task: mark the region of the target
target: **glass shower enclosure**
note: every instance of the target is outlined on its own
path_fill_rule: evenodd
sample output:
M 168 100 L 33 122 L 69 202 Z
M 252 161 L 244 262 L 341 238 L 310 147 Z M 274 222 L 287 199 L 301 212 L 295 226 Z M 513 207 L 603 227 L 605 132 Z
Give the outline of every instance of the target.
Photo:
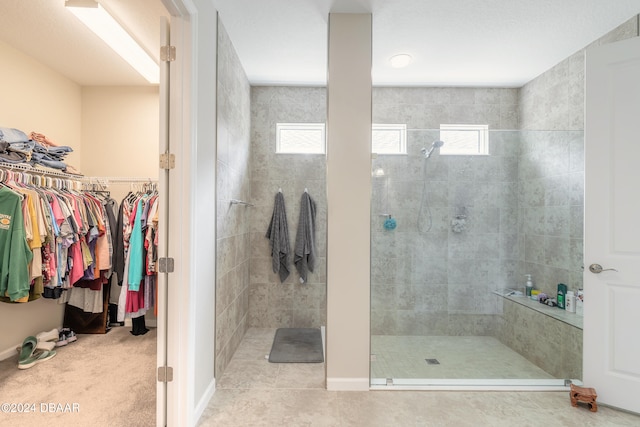
M 486 131 L 484 142 L 470 143 L 455 133 L 447 133 L 439 129 L 408 129 L 406 136 L 406 154 L 379 154 L 372 160 L 371 256 L 371 388 L 401 387 L 551 389 L 566 387 L 569 381 L 579 384 L 581 379 L 582 317 L 544 304 L 525 296 L 525 274 L 532 274 L 536 291 L 555 297 L 557 283 L 563 283 L 576 290 L 582 287 L 582 228 L 584 179 L 583 154 L 583 133 L 576 131 L 530 131 L 514 130 Z

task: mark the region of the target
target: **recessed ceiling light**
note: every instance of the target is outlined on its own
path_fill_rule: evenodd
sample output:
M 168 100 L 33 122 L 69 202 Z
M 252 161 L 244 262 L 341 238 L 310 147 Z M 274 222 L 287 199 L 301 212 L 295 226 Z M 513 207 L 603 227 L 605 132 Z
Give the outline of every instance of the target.
M 388 60 L 393 68 L 403 68 L 409 65 L 412 61 L 412 56 L 408 54 L 398 54 L 393 56 Z

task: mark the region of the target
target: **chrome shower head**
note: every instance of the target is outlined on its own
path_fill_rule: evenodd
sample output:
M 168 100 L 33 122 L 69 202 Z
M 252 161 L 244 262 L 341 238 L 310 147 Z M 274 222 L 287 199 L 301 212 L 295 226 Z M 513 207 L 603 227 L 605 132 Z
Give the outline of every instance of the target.
M 425 159 L 429 159 L 431 155 L 434 150 L 434 149 L 442 147 L 444 144 L 444 142 L 440 140 L 437 140 L 432 143 L 432 145 L 428 150 L 426 147 L 421 150 L 421 153 L 424 155 Z

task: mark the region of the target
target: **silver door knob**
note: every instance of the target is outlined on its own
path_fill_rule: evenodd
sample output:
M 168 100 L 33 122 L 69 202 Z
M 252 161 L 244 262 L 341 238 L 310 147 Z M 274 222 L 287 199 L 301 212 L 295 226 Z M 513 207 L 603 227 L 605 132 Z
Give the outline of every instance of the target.
M 598 274 L 604 271 L 615 271 L 617 272 L 618 270 L 613 268 L 605 269 L 599 264 L 591 264 L 589 267 L 590 272 L 595 273 L 593 274 Z

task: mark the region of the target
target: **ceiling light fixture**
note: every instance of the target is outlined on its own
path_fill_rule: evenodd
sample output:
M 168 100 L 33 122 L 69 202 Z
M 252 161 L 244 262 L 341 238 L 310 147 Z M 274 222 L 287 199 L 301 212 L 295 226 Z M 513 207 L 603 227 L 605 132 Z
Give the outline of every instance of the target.
M 393 56 L 388 60 L 393 68 L 403 68 L 409 65 L 412 61 L 412 56 L 408 54 L 398 54 Z
M 149 55 L 115 19 L 95 0 L 66 0 L 65 6 L 82 22 L 105 42 L 117 53 L 130 64 L 133 68 L 151 83 L 154 84 L 159 84 L 159 66 Z

